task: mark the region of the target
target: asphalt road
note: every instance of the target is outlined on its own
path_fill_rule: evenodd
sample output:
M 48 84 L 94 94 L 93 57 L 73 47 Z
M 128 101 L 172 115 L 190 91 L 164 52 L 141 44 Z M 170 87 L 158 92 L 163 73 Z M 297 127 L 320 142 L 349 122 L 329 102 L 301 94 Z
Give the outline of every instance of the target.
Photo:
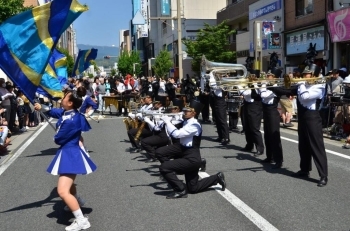
M 269 164 L 262 165 L 259 161 L 265 157 L 256 158 L 250 153 L 238 151 L 245 145 L 244 136 L 236 133 L 231 133 L 231 144 L 223 147 L 212 141 L 216 136 L 215 127 L 211 125 L 203 125 L 204 129 L 201 152 L 207 160 L 207 171 L 200 176 L 215 174 L 220 171 L 225 173 L 228 191 L 223 192 L 213 189 L 202 193 L 190 195 L 187 199 L 171 200 L 164 199 L 170 190 L 165 182 L 159 180 L 158 164 L 146 164 L 141 154 L 131 154 L 125 150 L 131 145 L 123 140 L 127 137 L 122 118 L 108 117 L 99 123 L 91 122 L 93 130 L 83 135 L 91 156 L 98 166 L 96 173 L 85 176 L 78 176 L 76 182 L 79 193 L 87 202 L 82 211 L 88 216 L 92 226 L 89 230 L 210 230 L 305 230 L 309 231 L 318 230 L 350 230 L 350 186 L 349 182 L 350 174 L 350 150 L 343 150 L 339 142 L 326 140 L 329 168 L 329 184 L 323 188 L 317 187 L 318 175 L 314 165 L 310 178 L 306 180 L 293 178 L 289 175 L 299 170 L 299 158 L 296 131 L 282 129 L 282 142 L 285 160 L 283 170 L 272 170 Z M 54 131 L 48 126 L 28 137 L 28 147 L 19 147 L 13 156 L 18 158 L 6 167 L 0 165 L 0 230 L 55 230 L 61 230 L 72 221 L 74 215 L 63 211 L 64 204 L 56 193 L 57 177 L 47 174 L 46 169 L 57 149 L 52 139 Z

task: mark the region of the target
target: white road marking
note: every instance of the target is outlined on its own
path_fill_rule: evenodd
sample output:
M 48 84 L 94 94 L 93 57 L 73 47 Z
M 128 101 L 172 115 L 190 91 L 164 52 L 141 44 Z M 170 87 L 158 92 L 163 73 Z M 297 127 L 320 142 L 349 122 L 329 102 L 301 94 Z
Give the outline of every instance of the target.
M 275 227 L 265 219 L 246 204 L 226 188 L 225 191 L 221 191 L 221 187 L 218 183 L 216 186 L 212 186 L 212 187 L 231 204 L 244 215 L 260 229 L 263 231 L 277 231 L 279 230 Z M 200 172 L 198 173 L 201 178 L 209 177 L 209 174 L 208 174 L 204 172 Z
M 325 149 L 326 152 L 330 154 L 338 156 L 346 159 L 350 159 L 350 156 L 340 153 L 336 152 L 331 150 Z M 299 141 L 295 140 L 281 136 L 281 139 L 294 143 L 299 143 L 297 142 Z M 260 130 L 261 133 L 264 133 L 264 131 Z M 241 127 L 243 125 L 236 125 Z
M 22 146 L 18 149 L 14 155 L 10 157 L 7 161 L 0 166 L 0 175 L 2 175 L 9 166 L 20 156 L 23 152 L 33 141 L 49 124 L 47 123 L 45 123 L 42 127 L 33 134 Z M 52 121 L 52 117 L 49 121 L 51 122 Z

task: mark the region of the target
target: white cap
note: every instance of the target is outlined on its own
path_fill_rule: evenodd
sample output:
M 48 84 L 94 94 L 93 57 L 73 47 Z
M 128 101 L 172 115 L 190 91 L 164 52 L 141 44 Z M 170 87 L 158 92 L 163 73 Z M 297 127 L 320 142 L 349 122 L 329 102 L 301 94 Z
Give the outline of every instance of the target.
M 341 71 L 347 72 L 347 70 L 344 66 L 343 68 L 338 69 Z
M 349 84 L 350 82 L 350 75 L 346 77 L 342 83 Z

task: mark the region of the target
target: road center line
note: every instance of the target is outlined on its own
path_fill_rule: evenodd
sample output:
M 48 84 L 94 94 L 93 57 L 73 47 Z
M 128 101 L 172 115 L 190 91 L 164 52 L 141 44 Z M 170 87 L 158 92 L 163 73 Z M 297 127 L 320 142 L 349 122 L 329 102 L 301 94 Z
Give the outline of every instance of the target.
M 0 166 L 0 175 L 2 175 L 9 166 L 19 157 L 28 146 L 32 143 L 34 139 L 36 139 L 39 134 L 50 124 L 46 123 L 42 126 L 42 127 L 33 134 L 22 146 L 18 149 L 14 155 L 10 157 L 7 161 Z M 49 121 L 50 122 L 52 121 L 52 117 Z
M 238 210 L 244 215 L 260 229 L 263 231 L 277 231 L 279 230 L 275 227 L 265 219 L 246 204 L 226 188 L 225 191 L 221 191 L 221 187 L 218 183 L 218 185 L 211 187 L 213 188 L 223 197 Z M 200 172 L 198 173 L 201 178 L 209 177 L 210 175 L 204 172 Z
M 350 156 L 340 153 L 336 152 L 331 150 L 325 149 L 326 152 L 330 154 L 338 156 L 346 159 L 350 159 Z M 291 142 L 295 143 L 299 143 L 297 142 L 299 141 L 295 140 L 281 136 L 281 139 Z M 264 131 L 260 130 L 261 133 L 264 133 Z M 243 125 L 236 125 L 241 127 Z

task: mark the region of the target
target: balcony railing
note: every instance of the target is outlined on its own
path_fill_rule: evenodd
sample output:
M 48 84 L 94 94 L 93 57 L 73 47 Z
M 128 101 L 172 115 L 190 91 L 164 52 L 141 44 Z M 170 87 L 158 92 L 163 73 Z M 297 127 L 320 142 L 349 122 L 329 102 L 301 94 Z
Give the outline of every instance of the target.
M 236 0 L 234 2 L 217 12 L 217 19 L 218 23 L 220 23 L 225 20 L 229 20 L 230 21 L 238 19 L 249 15 L 249 5 L 258 1 L 260 0 Z

